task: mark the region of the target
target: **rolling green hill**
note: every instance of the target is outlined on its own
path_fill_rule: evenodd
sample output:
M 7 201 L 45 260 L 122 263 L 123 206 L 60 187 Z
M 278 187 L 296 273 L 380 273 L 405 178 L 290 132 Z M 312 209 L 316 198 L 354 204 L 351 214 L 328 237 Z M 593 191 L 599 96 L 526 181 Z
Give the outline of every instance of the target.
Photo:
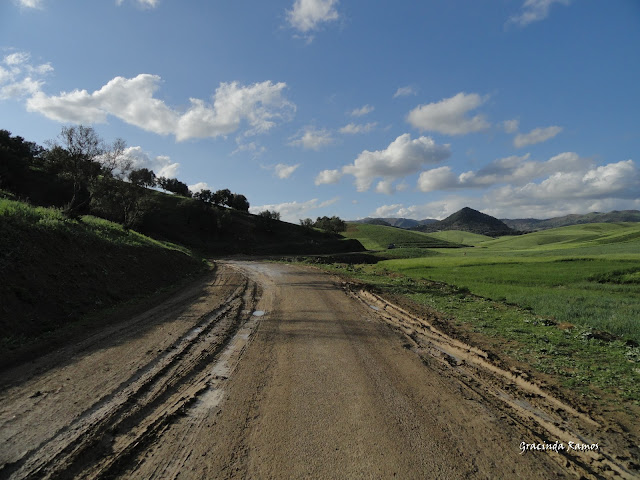
M 483 242 L 472 248 L 438 250 L 439 255 L 416 258 L 381 261 L 376 267 L 416 278 L 448 283 L 490 299 L 505 301 L 530 308 L 538 314 L 553 317 L 556 321 L 602 329 L 640 341 L 640 238 L 640 224 L 633 222 L 622 223 L 588 224 L 557 228 L 518 236 L 509 236 Z
M 597 212 L 593 212 L 581 215 L 574 214 L 542 220 L 530 218 L 524 219 L 505 219 L 502 221 L 512 228 L 521 231 L 529 231 L 540 230 L 565 226 L 594 223 L 640 222 L 640 211 L 636 210 L 626 210 L 622 211 L 613 211 L 605 213 Z
M 488 236 L 473 233 L 460 230 L 449 230 L 445 231 L 430 233 L 428 236 L 449 242 L 472 246 L 476 246 L 488 241 L 493 240 L 493 238 Z
M 596 248 L 603 245 L 616 244 L 623 244 L 640 241 L 640 223 L 632 222 L 621 222 L 619 223 L 599 223 L 576 225 L 545 230 L 514 237 L 504 237 L 484 243 L 482 246 L 493 249 L 528 250 L 551 250 L 577 248 Z
M 394 244 L 396 248 L 418 248 L 422 249 L 433 248 L 439 248 L 460 247 L 461 245 L 456 243 L 441 239 L 417 232 L 387 226 L 353 223 L 348 223 L 346 232 L 341 233 L 347 238 L 355 239 L 359 240 L 362 245 L 369 250 L 385 250 L 390 244 Z

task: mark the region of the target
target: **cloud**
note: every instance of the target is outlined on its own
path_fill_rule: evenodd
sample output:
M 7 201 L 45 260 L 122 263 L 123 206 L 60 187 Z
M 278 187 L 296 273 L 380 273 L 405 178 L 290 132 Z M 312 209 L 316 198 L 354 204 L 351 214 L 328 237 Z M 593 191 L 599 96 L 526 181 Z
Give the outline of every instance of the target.
M 579 157 L 575 152 L 566 152 L 555 156 L 544 162 L 529 161 L 530 155 L 518 156 L 512 156 L 496 160 L 477 171 L 468 171 L 457 175 L 447 166 L 422 172 L 418 180 L 418 187 L 422 192 L 467 188 L 479 188 L 488 187 L 498 184 L 512 184 L 521 185 L 531 181 L 561 172 L 584 171 L 592 165 L 589 159 Z
M 14 99 L 18 99 L 35 95 L 39 92 L 44 84 L 43 77 L 54 70 L 49 63 L 34 66 L 29 62 L 30 58 L 29 54 L 25 52 L 16 52 L 5 56 L 0 64 L 0 100 Z
M 398 88 L 396 92 L 394 93 L 393 98 L 403 97 L 408 96 L 413 96 L 417 95 L 417 92 L 414 87 L 410 86 L 404 86 L 406 87 L 402 87 Z
M 196 193 L 201 191 L 204 190 L 210 190 L 210 189 L 209 185 L 205 182 L 199 182 L 193 185 L 189 185 L 188 188 L 192 193 Z
M 104 123 L 110 114 L 125 122 L 151 132 L 164 135 L 173 134 L 178 141 L 199 138 L 224 136 L 240 129 L 243 124 L 247 125 L 246 135 L 263 133 L 274 127 L 277 121 L 288 120 L 296 107 L 282 96 L 287 84 L 268 81 L 243 87 L 237 82 L 221 83 L 214 95 L 212 105 L 200 99 L 190 98 L 190 107 L 183 114 L 169 107 L 161 100 L 153 97 L 162 80 L 158 75 L 141 74 L 133 78 L 116 77 L 99 90 L 90 93 L 85 90 L 76 90 L 56 96 L 48 96 L 42 92 L 37 92 L 27 102 L 27 109 L 42 114 L 51 119 L 62 122 L 85 123 Z
M 338 131 L 343 134 L 352 134 L 367 133 L 374 129 L 378 124 L 375 122 L 364 124 L 357 124 L 351 123 L 343 127 Z
M 9 66 L 16 66 L 27 62 L 30 57 L 29 53 L 23 52 L 17 52 L 8 55 L 4 57 L 3 62 L 4 63 Z
M 391 180 L 382 180 L 377 183 L 375 190 L 377 193 L 381 193 L 389 195 L 395 193 L 395 188 L 393 185 L 393 181 Z
M 304 34 L 318 30 L 322 24 L 336 20 L 340 17 L 335 7 L 338 5 L 338 0 L 295 0 L 292 9 L 286 12 L 288 21 L 291 27 Z
M 328 184 L 334 184 L 339 182 L 343 175 L 341 171 L 336 169 L 337 170 L 324 170 L 319 173 L 315 179 L 315 185 Z
M 428 217 L 441 218 L 454 212 L 465 206 L 470 206 L 498 218 L 548 218 L 575 213 L 585 213 L 593 211 L 606 211 L 639 208 L 640 204 L 637 193 L 640 189 L 640 169 L 631 159 L 599 166 L 589 165 L 583 162 L 576 164 L 576 154 L 566 153 L 557 156 L 544 163 L 548 174 L 540 181 L 506 185 L 486 191 L 481 197 L 462 196 L 454 195 L 435 202 L 407 207 L 395 205 L 379 207 L 388 216 L 400 216 L 419 219 Z M 552 172 L 554 164 L 557 168 L 565 164 L 564 170 Z
M 471 205 L 477 208 L 477 199 L 469 197 L 454 196 L 450 196 L 443 199 L 420 205 L 411 205 L 406 207 L 402 204 L 383 205 L 377 208 L 370 216 L 374 217 L 393 218 L 410 218 L 418 220 L 429 219 L 443 219 L 464 207 Z
M 503 128 L 506 133 L 515 133 L 518 131 L 519 125 L 519 120 L 515 119 L 511 120 L 507 120 L 502 122 L 501 124 Z
M 363 116 L 374 111 L 374 107 L 370 105 L 367 104 L 360 108 L 357 108 L 351 111 L 350 114 L 352 116 Z
M 482 97 L 477 94 L 468 94 L 461 92 L 453 97 L 441 100 L 440 102 L 421 105 L 410 111 L 406 120 L 414 127 L 422 131 L 434 131 L 449 135 L 461 135 L 488 129 L 490 125 L 482 114 L 470 118 L 466 116 L 468 112 L 477 108 L 486 102 L 489 97 Z
M 334 141 L 329 131 L 325 129 L 316 129 L 315 127 L 307 126 L 302 129 L 295 135 L 291 137 L 288 145 L 293 146 L 299 146 L 306 149 L 318 150 L 323 147 L 332 144 Z
M 571 3 L 571 0 L 526 0 L 523 4 L 521 14 L 511 17 L 507 23 L 515 23 L 522 27 L 523 27 L 531 23 L 545 19 L 549 14 L 550 9 L 553 4 L 556 3 L 567 6 Z
M 140 6 L 144 8 L 156 8 L 159 2 L 159 0 L 132 0 Z M 116 0 L 116 5 L 121 6 L 124 2 L 124 0 Z
M 16 4 L 17 2 L 19 6 L 26 8 L 29 8 L 38 9 L 42 8 L 43 0 L 16 0 Z
M 267 150 L 266 147 L 262 146 L 255 142 L 242 143 L 242 137 L 240 136 L 236 138 L 237 148 L 230 155 L 234 155 L 241 152 L 247 152 L 250 154 L 251 158 L 255 159 L 261 156 Z
M 353 175 L 357 179 L 355 183 L 358 191 L 365 191 L 369 189 L 373 180 L 377 177 L 381 177 L 385 180 L 392 180 L 418 172 L 425 164 L 434 164 L 444 160 L 450 156 L 450 150 L 449 145 L 438 145 L 429 137 L 422 137 L 412 140 L 409 134 L 403 134 L 395 139 L 386 149 L 372 152 L 367 150 L 362 151 L 352 164 L 343 167 L 342 173 Z
M 290 177 L 293 173 L 301 164 L 292 165 L 280 164 L 276 164 L 275 169 L 276 175 L 281 179 L 286 179 Z
M 326 201 L 320 202 L 317 198 L 304 202 L 299 202 L 295 201 L 291 202 L 286 202 L 278 204 L 269 204 L 250 207 L 249 212 L 255 214 L 265 210 L 275 211 L 279 212 L 283 221 L 294 223 L 298 223 L 299 220 L 308 216 L 310 211 L 327 207 L 337 202 L 340 199 L 337 197 Z
M 579 170 L 560 172 L 555 173 L 539 183 L 528 183 L 522 186 L 514 187 L 510 185 L 499 189 L 495 193 L 495 197 L 502 200 L 506 200 L 511 204 L 529 205 L 539 203 L 548 204 L 569 199 L 573 200 L 588 199 L 592 200 L 605 198 L 636 199 L 637 193 L 640 189 L 640 174 L 633 160 L 627 160 L 591 168 L 587 170 Z
M 144 151 L 139 145 L 125 148 L 123 155 L 131 160 L 134 169 L 146 168 L 154 171 L 157 177 L 176 178 L 180 163 L 172 162 L 169 156 L 160 155 L 155 157 Z
M 518 134 L 514 139 L 514 146 L 517 148 L 521 148 L 525 146 L 541 143 L 550 139 L 562 132 L 563 128 L 558 126 L 549 126 L 551 127 L 537 128 L 533 129 L 532 131 L 526 134 Z

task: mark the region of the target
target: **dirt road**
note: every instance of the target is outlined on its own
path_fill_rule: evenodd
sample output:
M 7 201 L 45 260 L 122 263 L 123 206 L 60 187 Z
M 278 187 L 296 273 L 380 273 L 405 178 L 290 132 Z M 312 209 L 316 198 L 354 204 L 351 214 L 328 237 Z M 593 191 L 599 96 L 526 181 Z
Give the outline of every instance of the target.
M 365 291 L 343 284 L 326 274 L 299 266 L 253 262 L 219 262 L 216 272 L 150 311 L 36 361 L 0 375 L 0 478 L 323 478 L 636 478 L 630 450 L 637 446 L 622 430 L 560 401 L 533 382 L 502 368 L 483 352 L 440 333 L 426 317 L 417 316 Z M 531 450 L 522 444 L 542 446 L 563 445 L 565 450 Z M 571 450 L 569 442 L 589 446 L 589 450 Z

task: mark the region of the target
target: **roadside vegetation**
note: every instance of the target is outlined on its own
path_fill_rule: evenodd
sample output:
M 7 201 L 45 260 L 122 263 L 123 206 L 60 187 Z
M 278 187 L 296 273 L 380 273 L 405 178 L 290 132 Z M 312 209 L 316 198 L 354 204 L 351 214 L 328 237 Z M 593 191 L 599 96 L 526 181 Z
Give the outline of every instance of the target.
M 420 304 L 439 312 L 466 335 L 478 335 L 501 352 L 539 371 L 553 375 L 564 386 L 586 397 L 597 399 L 604 395 L 640 404 L 640 223 L 620 223 L 576 225 L 523 235 L 493 238 L 457 231 L 444 231 L 423 236 L 475 246 L 460 248 L 418 248 L 410 246 L 375 253 L 385 258 L 372 265 L 350 265 L 338 262 L 322 266 L 330 271 L 366 282 L 383 292 L 405 296 Z M 400 243 L 409 232 L 375 225 L 349 226 L 346 233 L 370 248 L 379 248 L 386 242 Z
M 208 268 L 208 264 L 190 250 L 171 243 L 155 240 L 106 220 L 90 216 L 70 219 L 58 209 L 38 207 L 6 198 L 0 198 L 0 277 L 0 297 L 2 301 L 0 312 L 0 364 L 4 363 L 12 351 L 42 341 L 86 318 L 93 313 L 138 298 L 146 296 L 176 284 Z

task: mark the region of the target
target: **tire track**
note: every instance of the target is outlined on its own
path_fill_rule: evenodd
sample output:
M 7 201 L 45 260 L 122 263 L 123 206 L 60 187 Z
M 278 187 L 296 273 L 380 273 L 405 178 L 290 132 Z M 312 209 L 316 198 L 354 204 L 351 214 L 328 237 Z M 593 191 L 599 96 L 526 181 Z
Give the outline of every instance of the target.
M 442 369 L 452 373 L 483 402 L 493 399 L 493 405 L 503 412 L 505 421 L 518 425 L 527 432 L 527 443 L 553 443 L 557 440 L 566 444 L 577 441 L 587 444 L 599 443 L 593 439 L 602 438 L 603 424 L 601 419 L 596 420 L 555 397 L 538 385 L 520 376 L 519 372 L 508 371 L 491 362 L 487 353 L 447 335 L 435 327 L 426 319 L 418 317 L 372 292 L 345 284 L 344 289 L 349 295 L 361 302 L 395 329 L 402 333 L 409 342 L 407 346 L 419 355 L 427 365 L 431 365 L 435 359 Z M 550 456 L 562 467 L 578 476 L 586 476 L 590 478 L 637 478 L 634 472 L 612 454 L 607 453 L 606 445 L 600 440 L 599 449 L 591 451 L 574 451 L 569 448 L 557 452 L 549 451 Z M 625 452 L 624 458 L 634 458 L 630 452 Z
M 108 394 L 102 397 L 67 425 L 24 455 L 18 461 L 4 465 L 0 471 L 0 478 L 74 478 L 78 476 L 85 478 L 96 477 L 103 470 L 109 471 L 134 445 L 140 444 L 146 435 L 156 432 L 178 414 L 202 392 L 206 386 L 195 380 L 214 356 L 220 352 L 244 316 L 243 310 L 246 305 L 255 301 L 256 288 L 246 280 L 216 308 L 201 317 L 193 328 L 184 334 Z

